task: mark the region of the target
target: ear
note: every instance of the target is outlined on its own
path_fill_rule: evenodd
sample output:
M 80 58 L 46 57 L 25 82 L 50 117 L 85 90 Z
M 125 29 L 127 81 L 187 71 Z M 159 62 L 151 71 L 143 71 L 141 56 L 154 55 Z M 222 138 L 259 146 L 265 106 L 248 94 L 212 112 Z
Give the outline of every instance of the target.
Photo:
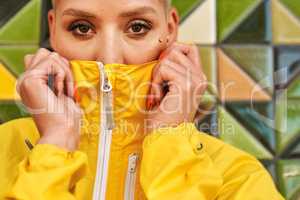
M 174 7 L 172 7 L 169 12 L 168 15 L 168 36 L 169 44 L 171 44 L 177 41 L 178 31 L 179 27 L 180 19 L 177 9 Z
M 56 18 L 54 9 L 51 9 L 48 13 L 48 20 L 49 32 L 50 36 L 49 38 L 50 46 L 53 48 L 51 49 L 55 49 L 55 32 Z

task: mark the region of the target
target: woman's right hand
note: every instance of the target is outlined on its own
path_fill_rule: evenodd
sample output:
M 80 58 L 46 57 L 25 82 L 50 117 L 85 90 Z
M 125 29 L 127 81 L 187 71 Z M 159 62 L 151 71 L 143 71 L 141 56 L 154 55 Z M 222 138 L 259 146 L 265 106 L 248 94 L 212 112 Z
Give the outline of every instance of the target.
M 23 103 L 31 114 L 41 135 L 41 137 L 38 143 L 41 144 L 52 144 L 70 151 L 76 150 L 79 141 L 80 125 L 81 113 L 80 109 L 73 100 L 73 77 L 70 69 L 68 60 L 55 53 L 42 48 L 34 55 L 28 55 L 24 57 L 26 70 L 24 74 L 19 78 L 17 87 Z M 49 74 L 53 76 L 54 87 L 54 91 L 49 88 L 48 83 Z

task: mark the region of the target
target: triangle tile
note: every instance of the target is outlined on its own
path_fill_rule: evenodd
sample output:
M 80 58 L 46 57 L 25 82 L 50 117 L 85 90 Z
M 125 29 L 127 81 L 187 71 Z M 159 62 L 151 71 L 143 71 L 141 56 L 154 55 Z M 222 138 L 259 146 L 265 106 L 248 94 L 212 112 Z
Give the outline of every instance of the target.
M 225 142 L 232 145 L 253 155 L 254 156 L 259 159 L 270 159 L 272 158 L 272 154 L 266 149 L 264 147 L 257 139 L 253 136 L 233 117 L 226 110 L 220 106 L 218 109 L 219 121 L 219 130 L 220 138 Z
M 217 5 L 217 9 L 218 37 L 218 41 L 220 42 L 222 41 L 230 35 L 239 24 L 254 10 L 261 1 L 262 0 L 241 0 L 237 1 L 227 0 L 218 0 Z
M 267 101 L 271 100 L 271 97 L 254 81 L 243 71 L 226 55 L 221 51 L 223 50 L 218 49 L 218 82 L 219 94 L 221 101 L 239 101 L 244 100 L 263 101 Z
M 3 64 L 0 63 L 0 100 L 10 100 L 19 99 L 19 98 L 16 92 L 16 78 L 5 68 Z
M 181 24 L 179 30 L 179 40 L 183 42 L 190 42 L 202 44 L 214 44 L 216 41 L 216 31 L 215 8 L 215 0 L 206 0 L 191 13 Z
M 172 0 L 172 5 L 176 7 L 178 11 L 180 16 L 181 16 L 181 19 L 183 19 L 188 15 L 189 15 L 190 12 L 202 2 L 205 0 L 190 0 L 186 1 L 186 0 L 185 1 L 181 0 Z
M 40 22 L 40 18 L 41 12 L 40 14 L 41 2 L 43 1 L 37 0 L 31 0 L 29 3 L 12 18 L 0 29 L 0 42 L 3 44 L 38 44 L 39 42 Z M 15 31 L 17 30 L 22 30 L 20 31 Z
M 263 2 L 243 21 L 242 21 L 240 25 L 225 39 L 224 43 L 263 43 L 270 42 L 271 40 L 271 33 L 270 35 L 271 30 L 269 30 L 271 26 L 270 25 L 268 14 L 270 13 L 269 10 L 268 2 Z
M 277 44 L 291 44 L 300 43 L 300 22 L 294 15 L 290 13 L 290 11 L 277 0 L 272 0 L 271 3 L 272 3 L 272 7 L 273 31 L 273 42 Z
M 238 64 L 240 68 L 244 70 L 250 77 L 262 86 L 267 91 L 272 94 L 273 88 L 273 55 L 272 48 L 265 46 L 259 45 L 261 46 L 252 46 L 249 45 L 245 46 L 225 46 L 221 48 L 234 62 Z
M 31 54 L 37 51 L 38 47 L 38 46 L 25 46 L 6 45 L 2 45 L 4 46 L 0 46 L 0 61 L 1 61 L 17 76 L 21 74 L 24 70 L 24 56 L 27 54 Z

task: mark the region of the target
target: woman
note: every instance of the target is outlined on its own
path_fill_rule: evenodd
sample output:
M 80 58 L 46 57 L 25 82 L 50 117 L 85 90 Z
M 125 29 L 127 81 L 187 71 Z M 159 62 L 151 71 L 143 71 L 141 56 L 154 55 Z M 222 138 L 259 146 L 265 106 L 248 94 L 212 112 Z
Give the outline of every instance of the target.
M 207 135 L 198 133 L 192 122 L 201 97 L 206 88 L 205 77 L 202 72 L 197 47 L 176 42 L 179 18 L 175 9 L 170 7 L 170 2 L 166 0 L 54 0 L 54 8 L 49 12 L 50 42 L 54 52 L 41 49 L 34 55 L 26 55 L 25 60 L 26 71 L 18 83 L 18 90 L 23 102 L 31 113 L 33 118 L 21 119 L 6 123 L 0 127 L 2 146 L 1 160 L 4 164 L 0 169 L 4 177 L 0 182 L 0 195 L 8 199 L 132 199 L 204 199 L 283 199 L 276 190 L 271 178 L 267 172 L 255 158 Z M 53 89 L 49 88 L 49 74 L 53 77 Z M 29 144 L 30 150 L 24 145 L 24 140 Z M 35 144 L 31 150 L 30 142 Z

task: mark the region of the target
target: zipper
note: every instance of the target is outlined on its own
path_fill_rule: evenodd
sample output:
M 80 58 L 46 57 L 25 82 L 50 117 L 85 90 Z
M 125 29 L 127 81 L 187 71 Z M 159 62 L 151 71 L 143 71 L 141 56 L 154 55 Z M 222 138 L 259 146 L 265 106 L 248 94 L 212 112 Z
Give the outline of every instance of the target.
M 125 185 L 124 200 L 134 200 L 135 189 L 136 175 L 136 168 L 138 159 L 138 155 L 135 153 L 134 153 L 130 155 L 128 159 L 128 165 L 126 181 Z
M 110 154 L 110 149 L 112 138 L 112 130 L 114 127 L 113 111 L 112 98 L 112 86 L 105 71 L 104 66 L 101 62 L 97 62 L 99 69 L 99 71 L 101 78 L 100 94 L 102 94 L 102 103 L 100 115 L 101 119 L 99 130 L 98 154 L 97 159 L 97 170 L 95 180 L 93 195 L 93 200 L 105 200 L 106 194 L 107 183 L 108 173 Z

